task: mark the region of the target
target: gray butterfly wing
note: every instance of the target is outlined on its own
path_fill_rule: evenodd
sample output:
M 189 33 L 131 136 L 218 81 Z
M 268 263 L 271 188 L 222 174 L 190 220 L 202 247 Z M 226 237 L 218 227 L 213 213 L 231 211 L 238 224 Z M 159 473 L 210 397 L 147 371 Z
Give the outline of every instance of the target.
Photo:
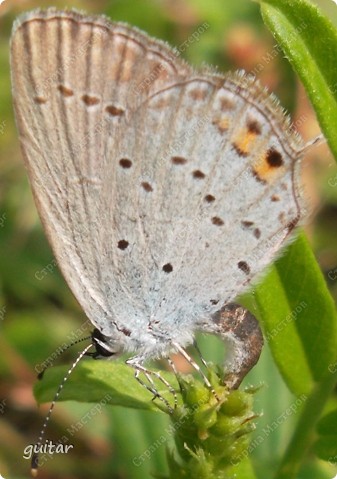
M 150 327 L 159 334 L 163 333 L 175 341 L 187 342 L 194 329 L 206 322 L 224 304 L 231 302 L 270 263 L 287 239 L 304 212 L 300 188 L 298 184 L 301 142 L 291 131 L 282 111 L 257 83 L 242 76 L 191 75 L 175 84 L 154 93 L 139 107 L 118 144 L 118 157 L 128 159 L 128 167 L 116 163 L 111 182 L 115 184 L 103 213 L 108 216 L 104 223 L 113 225 L 105 239 L 107 263 L 103 273 L 107 300 L 112 310 L 122 319 L 126 307 L 128 324 L 138 330 L 144 316 L 149 319 Z M 119 290 L 114 281 L 116 271 L 125 281 Z
M 150 85 L 159 87 L 189 70 L 182 62 L 177 61 L 175 54 L 160 42 L 154 42 L 137 30 L 122 24 L 112 24 L 103 17 L 90 18 L 75 12 L 60 12 L 50 9 L 44 12 L 36 11 L 20 17 L 13 29 L 11 44 L 11 65 L 14 106 L 23 154 L 40 216 L 59 265 L 70 287 L 93 324 L 99 324 L 106 315 L 111 315 L 102 284 L 102 234 L 111 230 L 111 225 L 103 224 L 102 209 L 102 196 L 106 179 L 111 168 L 115 168 L 115 144 L 125 122 L 129 122 L 130 111 L 145 98 Z M 112 190 L 116 185 L 110 184 L 107 188 Z

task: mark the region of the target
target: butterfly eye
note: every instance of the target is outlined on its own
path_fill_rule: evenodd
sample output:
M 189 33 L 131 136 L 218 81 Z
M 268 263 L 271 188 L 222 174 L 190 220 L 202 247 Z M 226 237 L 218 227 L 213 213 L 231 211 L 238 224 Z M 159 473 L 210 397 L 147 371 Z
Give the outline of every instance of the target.
M 110 344 L 113 344 L 111 338 L 104 336 L 96 327 L 92 334 L 92 342 L 96 350 L 92 355 L 94 359 L 111 357 L 119 355 L 121 351 L 121 348 L 114 350 Z

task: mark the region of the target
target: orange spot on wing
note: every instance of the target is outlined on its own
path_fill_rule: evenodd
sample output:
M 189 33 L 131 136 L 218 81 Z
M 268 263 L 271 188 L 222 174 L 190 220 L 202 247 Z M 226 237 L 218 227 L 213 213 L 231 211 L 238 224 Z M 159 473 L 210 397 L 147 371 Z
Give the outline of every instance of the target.
M 255 140 L 257 135 L 255 131 L 247 131 L 247 129 L 245 129 L 240 131 L 238 135 L 234 141 L 233 144 L 238 151 L 240 151 L 243 156 L 247 156 L 250 152 L 251 148 L 251 146 Z
M 283 163 L 276 167 L 271 164 L 269 159 L 270 155 L 269 150 L 262 153 L 256 160 L 253 165 L 254 172 L 260 181 L 264 181 L 268 183 L 272 183 L 275 179 L 283 175 L 285 169 Z
M 229 129 L 230 122 L 228 118 L 228 117 L 223 116 L 225 117 L 220 118 L 216 118 L 212 123 L 217 126 L 217 127 L 220 132 L 221 133 Z

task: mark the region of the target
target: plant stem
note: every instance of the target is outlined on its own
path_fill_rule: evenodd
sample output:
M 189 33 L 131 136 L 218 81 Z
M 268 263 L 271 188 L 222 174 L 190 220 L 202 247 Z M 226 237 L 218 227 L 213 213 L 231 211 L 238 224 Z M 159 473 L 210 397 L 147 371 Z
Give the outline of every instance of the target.
M 311 445 L 314 432 L 314 428 L 321 415 L 325 405 L 331 394 L 335 386 L 337 379 L 337 369 L 333 374 L 329 374 L 324 380 L 315 385 L 305 404 L 300 417 L 294 434 L 285 453 L 274 479 L 295 479 L 299 468 L 303 461 L 303 457 Z

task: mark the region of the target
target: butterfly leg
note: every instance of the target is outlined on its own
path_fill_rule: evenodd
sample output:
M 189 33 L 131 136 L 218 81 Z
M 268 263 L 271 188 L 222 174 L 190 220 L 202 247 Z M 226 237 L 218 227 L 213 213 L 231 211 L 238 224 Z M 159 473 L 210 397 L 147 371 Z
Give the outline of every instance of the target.
M 167 360 L 170 366 L 178 381 L 179 386 L 181 394 L 182 392 L 182 386 L 180 381 L 179 380 L 179 373 L 177 369 L 176 368 L 174 361 L 169 357 L 168 356 Z
M 211 384 L 207 377 L 199 366 L 187 352 L 178 344 L 174 342 L 173 345 L 177 350 L 189 363 L 200 375 L 202 378 L 205 384 L 210 390 L 217 400 L 220 401 L 220 400 L 214 389 Z M 202 359 L 203 364 L 207 367 L 207 366 L 206 362 Z
M 205 367 L 207 370 L 208 366 L 208 365 L 206 361 L 203 357 L 201 352 L 196 341 L 194 341 L 193 345 L 198 354 L 200 359 L 202 363 Z
M 145 374 L 145 375 L 149 381 L 150 382 L 153 384 L 153 379 L 152 381 L 151 375 L 154 376 L 164 384 L 172 395 L 173 395 L 174 401 L 174 408 L 178 407 L 177 406 L 177 395 L 176 391 L 167 380 L 163 377 L 162 377 L 160 373 L 156 371 L 147 371 Z
M 126 361 L 127 364 L 133 367 L 135 371 L 134 375 L 135 379 L 153 395 L 153 400 L 157 398 L 161 400 L 165 405 L 168 409 L 171 414 L 173 410 L 167 399 L 162 396 L 158 391 L 153 381 L 152 376 L 156 377 L 160 381 L 166 386 L 174 398 L 174 409 L 177 404 L 177 395 L 175 390 L 169 383 L 166 379 L 161 376 L 159 372 L 149 370 L 144 367 L 137 356 Z M 143 373 L 146 378 L 148 382 L 143 381 L 139 374 Z

